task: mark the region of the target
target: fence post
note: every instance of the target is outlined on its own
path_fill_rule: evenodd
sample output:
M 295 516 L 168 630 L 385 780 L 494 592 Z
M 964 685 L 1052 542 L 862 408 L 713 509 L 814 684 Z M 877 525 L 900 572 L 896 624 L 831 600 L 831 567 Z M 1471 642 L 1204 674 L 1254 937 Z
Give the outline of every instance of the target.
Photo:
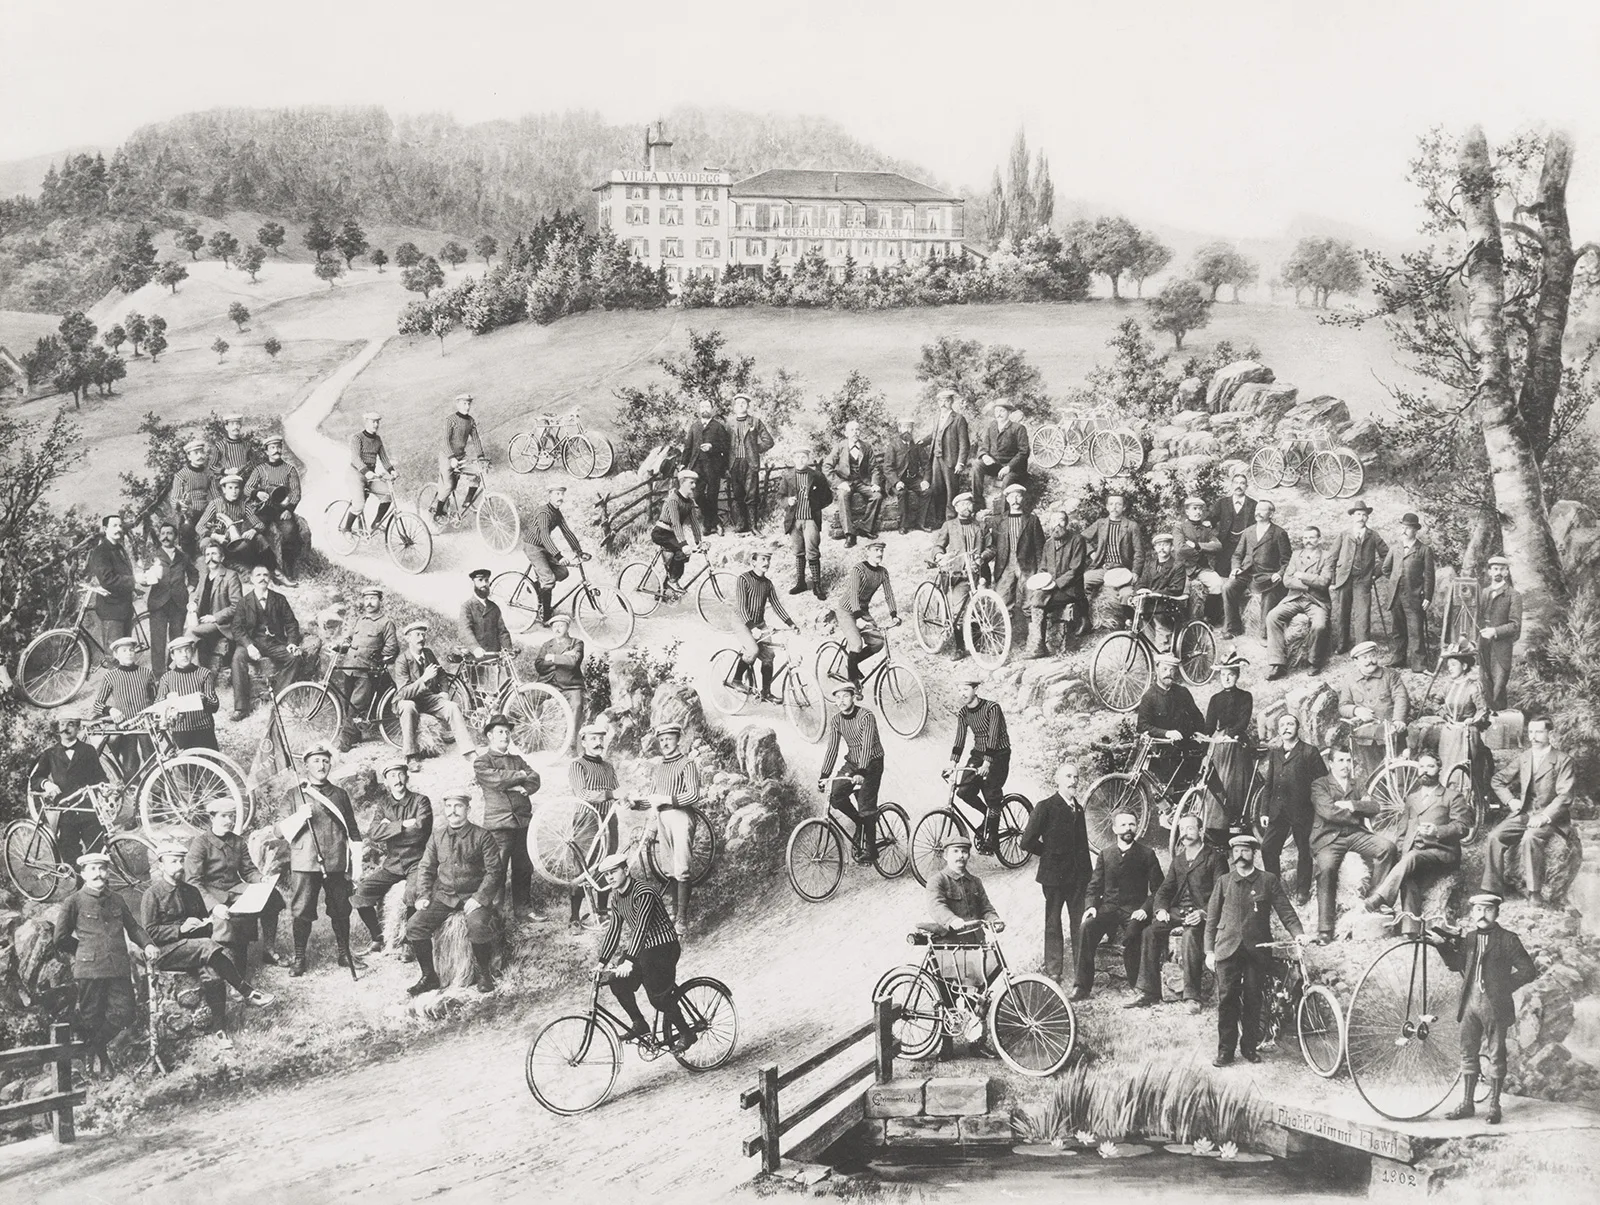
M 893 1022 L 896 1009 L 889 999 L 881 999 L 875 1002 L 875 1048 L 877 1060 L 876 1081 L 881 1084 L 889 1083 L 893 1078 L 894 1069 L 895 1041 L 893 1030 Z
M 761 1069 L 761 1096 L 760 1113 L 763 1144 L 762 1155 L 763 1172 L 777 1173 L 781 1162 L 780 1146 L 779 1073 L 776 1065 Z
M 70 1025 L 58 1024 L 53 1026 L 51 1040 L 53 1045 L 63 1048 L 63 1057 L 55 1063 L 55 1093 L 60 1094 L 70 1093 L 72 1089 L 72 1067 L 70 1049 L 72 1034 Z M 75 1132 L 72 1105 L 64 1104 L 52 1112 L 52 1129 L 55 1140 L 59 1143 L 72 1143 L 75 1139 Z

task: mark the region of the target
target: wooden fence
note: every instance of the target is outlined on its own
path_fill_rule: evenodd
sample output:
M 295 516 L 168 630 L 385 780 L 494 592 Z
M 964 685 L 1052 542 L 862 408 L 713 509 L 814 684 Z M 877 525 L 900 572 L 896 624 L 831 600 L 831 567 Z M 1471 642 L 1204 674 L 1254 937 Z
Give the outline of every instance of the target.
M 602 548 L 611 552 L 641 521 L 646 527 L 654 522 L 673 482 L 672 477 L 647 479 L 608 495 L 601 495 L 595 503 Z M 757 524 L 768 511 L 775 476 L 790 471 L 779 466 L 764 463 L 759 471 L 755 516 Z M 725 476 L 721 486 L 718 507 L 719 513 L 725 520 L 731 515 L 732 499 L 731 484 Z
M 896 1044 L 892 1027 L 899 1010 L 887 1000 L 876 1001 L 874 1017 L 782 1073 L 777 1066 L 763 1067 L 757 1087 L 740 1093 L 741 1109 L 759 1108 L 760 1132 L 743 1140 L 742 1148 L 745 1158 L 761 1154 L 763 1172 L 777 1172 L 782 1158 L 782 1136 L 840 1097 L 864 1085 L 872 1077 L 879 1084 L 891 1082 Z M 780 1107 L 780 1091 L 830 1062 L 870 1036 L 873 1040 L 873 1052 L 786 1115 Z M 847 1108 L 804 1141 L 807 1149 L 817 1153 L 838 1139 L 862 1114 Z
M 69 1143 L 75 1140 L 73 1109 L 85 1102 L 86 1090 L 72 1088 L 72 1058 L 86 1055 L 89 1049 L 85 1044 L 72 1042 L 70 1025 L 59 1024 L 52 1027 L 52 1044 L 0 1051 L 0 1070 L 30 1070 L 55 1064 L 54 1090 L 50 1095 L 0 1106 L 0 1123 L 7 1123 L 43 1113 L 51 1113 L 53 1135 L 58 1143 Z

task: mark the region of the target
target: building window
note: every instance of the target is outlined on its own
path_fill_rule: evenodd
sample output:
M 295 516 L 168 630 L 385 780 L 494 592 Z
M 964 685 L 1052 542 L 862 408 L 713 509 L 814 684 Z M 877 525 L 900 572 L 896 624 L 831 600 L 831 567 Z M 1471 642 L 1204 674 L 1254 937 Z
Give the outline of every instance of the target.
M 831 241 L 829 255 L 841 258 L 848 255 L 850 251 L 850 245 L 849 240 L 840 239 Z
M 858 228 L 866 226 L 866 211 L 864 207 L 862 208 L 855 208 L 850 211 L 848 219 L 848 225 L 853 228 Z
M 915 213 L 914 209 L 901 209 L 899 225 L 901 229 L 910 230 L 914 230 L 915 224 Z
M 796 227 L 808 228 L 813 225 L 813 208 L 809 206 L 798 206 L 795 210 L 795 223 Z
M 764 258 L 767 254 L 766 247 L 766 240 L 762 239 L 747 239 L 745 251 L 748 256 Z
M 697 256 L 703 259 L 720 257 L 719 240 L 713 239 L 699 239 L 697 245 Z
M 632 256 L 642 259 L 649 258 L 649 240 L 644 238 L 630 238 L 628 242 L 629 251 Z
M 701 186 L 696 189 L 696 200 L 702 202 L 715 202 L 718 198 L 718 191 L 716 187 Z
M 795 254 L 795 242 L 791 239 L 779 239 L 777 246 L 777 254 L 781 257 L 793 257 Z
M 649 225 L 649 210 L 647 205 L 631 205 L 627 207 L 626 219 L 627 225 Z
M 682 208 L 673 206 L 663 206 L 660 211 L 660 223 L 665 226 L 682 226 Z
M 939 211 L 935 209 L 930 209 L 927 213 L 926 231 L 931 232 L 938 232 L 940 228 L 939 215 Z
M 877 214 L 877 228 L 886 230 L 891 228 L 891 211 L 887 208 L 880 208 Z
M 601 228 L 610 228 L 612 221 L 612 212 L 609 206 L 600 208 L 599 217 Z
M 832 206 L 827 209 L 827 226 L 831 228 L 836 228 L 840 226 L 842 221 L 842 209 L 837 206 Z
M 823 255 L 824 244 L 822 240 L 806 240 L 806 248 L 808 254 Z
M 770 205 L 767 228 L 772 229 L 780 228 L 786 224 L 786 209 L 782 202 Z
M 741 228 L 753 228 L 756 224 L 756 206 L 748 204 L 740 204 L 735 206 L 735 217 L 736 225 Z
M 661 257 L 666 258 L 681 258 L 683 254 L 682 245 L 682 240 L 677 238 L 666 238 L 661 241 Z
M 667 266 L 666 271 L 667 279 L 671 282 L 676 283 L 681 281 L 683 273 L 679 267 L 673 266 Z
M 642 201 L 648 199 L 648 188 L 644 186 L 630 186 L 627 191 L 627 197 L 629 200 Z
M 713 207 L 702 207 L 697 210 L 697 224 L 702 227 L 713 227 L 719 225 L 719 211 Z
M 671 201 L 675 202 L 681 200 L 681 188 L 677 186 L 663 186 L 660 190 L 660 199 L 663 201 Z

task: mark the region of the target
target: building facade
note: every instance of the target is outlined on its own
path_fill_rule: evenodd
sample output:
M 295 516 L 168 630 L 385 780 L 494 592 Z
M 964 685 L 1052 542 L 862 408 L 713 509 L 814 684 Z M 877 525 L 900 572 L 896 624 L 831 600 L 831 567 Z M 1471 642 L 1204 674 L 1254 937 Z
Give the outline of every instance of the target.
M 774 169 L 735 183 L 727 172 L 621 169 L 596 188 L 600 228 L 616 235 L 648 268 L 664 267 L 674 283 L 698 274 L 720 274 L 726 266 L 757 272 L 775 260 L 787 272 L 806 254 L 818 254 L 837 273 L 851 259 L 860 267 L 899 268 L 933 258 L 960 255 L 963 245 L 963 201 L 896 173 Z

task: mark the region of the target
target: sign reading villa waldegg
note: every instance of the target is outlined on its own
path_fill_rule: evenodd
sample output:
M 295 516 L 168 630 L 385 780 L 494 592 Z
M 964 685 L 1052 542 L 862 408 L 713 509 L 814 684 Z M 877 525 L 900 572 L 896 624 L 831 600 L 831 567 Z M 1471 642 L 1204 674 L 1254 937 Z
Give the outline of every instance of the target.
M 637 169 L 620 169 L 612 172 L 612 181 L 617 182 L 635 184 L 702 185 L 728 185 L 731 181 L 731 175 L 725 172 L 665 171 L 656 171 Z

